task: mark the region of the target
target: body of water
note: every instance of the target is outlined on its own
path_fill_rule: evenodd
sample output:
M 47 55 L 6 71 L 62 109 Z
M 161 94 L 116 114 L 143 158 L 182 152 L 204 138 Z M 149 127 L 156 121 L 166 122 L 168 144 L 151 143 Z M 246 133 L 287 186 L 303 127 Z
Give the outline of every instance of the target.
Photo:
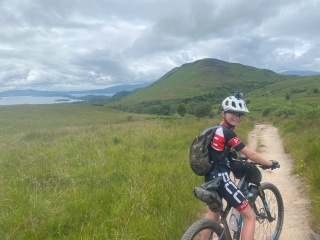
M 78 102 L 79 100 L 70 99 L 65 97 L 44 97 L 34 96 L 36 97 L 30 96 L 16 96 L 14 97 L 0 97 L 0 105 L 9 105 L 28 104 L 50 104 L 67 103 Z
M 90 94 L 86 93 L 87 94 L 69 94 L 72 96 L 77 97 L 81 97 L 89 95 L 100 96 L 110 96 L 110 97 L 114 95 L 116 93 L 94 93 Z

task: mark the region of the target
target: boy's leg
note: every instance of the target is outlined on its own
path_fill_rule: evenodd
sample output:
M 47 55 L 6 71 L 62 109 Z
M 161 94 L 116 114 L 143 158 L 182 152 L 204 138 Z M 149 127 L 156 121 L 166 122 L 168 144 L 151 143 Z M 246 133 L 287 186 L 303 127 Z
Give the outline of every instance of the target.
M 206 215 L 206 218 L 211 219 L 218 222 L 220 218 L 220 213 L 216 213 L 211 211 L 209 208 L 208 211 Z
M 243 219 L 243 225 L 241 233 L 241 240 L 253 240 L 254 238 L 255 226 L 256 216 L 253 210 L 250 206 L 247 206 L 245 209 L 240 212 L 241 215 Z

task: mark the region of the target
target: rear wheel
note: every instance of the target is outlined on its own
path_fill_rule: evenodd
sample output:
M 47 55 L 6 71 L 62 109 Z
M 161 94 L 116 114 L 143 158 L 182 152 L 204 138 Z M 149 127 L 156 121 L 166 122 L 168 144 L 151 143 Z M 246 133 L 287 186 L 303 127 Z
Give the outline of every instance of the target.
M 262 198 L 260 197 L 257 198 L 254 204 L 254 210 L 256 214 L 256 222 L 255 239 L 267 240 L 274 239 L 279 239 L 283 224 L 284 218 L 284 210 L 283 201 L 280 193 L 277 187 L 270 183 L 262 183 L 261 186 L 265 194 L 266 201 L 270 210 L 271 216 L 273 220 L 268 219 L 266 210 L 264 206 Z
M 201 219 L 196 222 L 188 229 L 184 235 L 183 234 L 182 240 L 192 240 L 192 239 L 196 240 L 209 239 L 207 240 L 217 239 L 222 235 L 224 228 L 216 222 L 212 220 L 208 219 Z M 222 237 L 223 240 L 227 240 L 226 236 Z

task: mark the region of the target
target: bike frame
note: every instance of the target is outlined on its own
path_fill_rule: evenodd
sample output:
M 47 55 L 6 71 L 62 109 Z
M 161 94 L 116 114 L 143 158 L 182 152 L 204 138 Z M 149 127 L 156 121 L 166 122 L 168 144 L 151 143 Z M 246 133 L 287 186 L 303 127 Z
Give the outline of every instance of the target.
M 231 234 L 227 220 L 227 216 L 229 215 L 230 211 L 232 208 L 230 204 L 227 204 L 226 208 L 222 211 L 220 213 L 221 217 L 219 222 L 223 225 L 224 229 L 222 234 L 219 238 L 219 240 L 223 238 L 225 236 L 229 239 L 231 239 L 239 240 L 241 235 L 242 225 L 243 221 L 241 215 L 240 216 L 238 223 L 238 231 L 233 233 L 233 239 L 231 236 Z M 258 195 L 262 200 L 265 209 L 268 216 L 263 216 L 266 218 L 270 221 L 276 220 L 271 215 L 269 207 L 265 197 L 264 191 L 262 190 L 261 185 L 257 186 L 259 190 L 259 195 Z M 249 192 L 249 183 L 246 179 L 246 174 L 245 176 L 241 178 L 237 186 L 245 196 L 247 196 Z M 253 208 L 253 209 L 257 215 L 261 216 L 256 208 L 255 204 L 254 203 Z
M 279 190 L 276 186 L 268 182 L 262 183 L 258 182 L 261 181 L 260 176 L 255 174 L 251 175 L 252 171 L 247 175 L 245 170 L 244 176 L 236 183 L 238 188 L 246 197 L 256 216 L 255 221 L 260 225 L 258 225 L 256 234 L 260 239 L 266 236 L 272 239 L 279 239 L 283 225 L 284 211 L 283 201 Z M 233 214 L 231 214 L 229 219 L 230 210 L 233 210 L 231 205 L 227 203 L 226 207 L 221 210 L 219 221 L 215 221 L 212 219 L 201 219 L 192 224 L 182 237 L 182 239 L 188 240 L 195 239 L 194 237 L 205 236 L 207 240 L 217 235 L 220 236 L 219 239 L 235 240 L 239 240 L 243 225 L 243 220 L 241 216 L 236 216 L 237 226 L 233 229 L 234 222 L 229 226 L 230 219 L 233 219 Z M 213 200 L 222 201 L 216 195 L 217 185 L 216 178 L 201 185 L 201 188 L 207 191 L 202 191 L 196 187 L 193 192 L 196 197 L 214 209 L 221 208 L 221 203 L 217 203 Z M 250 168 L 254 165 L 259 166 L 262 170 L 280 168 L 280 166 L 277 162 L 273 161 L 273 165 L 269 167 L 257 163 L 246 161 L 249 159 L 245 157 L 241 157 L 234 160 L 243 162 L 239 166 L 256 171 L 257 170 Z M 270 206 L 274 211 L 270 212 Z M 268 204 L 267 198 L 269 202 L 269 196 L 271 201 Z M 232 231 L 233 233 L 233 237 L 231 237 Z M 230 230 L 232 229 L 237 231 Z

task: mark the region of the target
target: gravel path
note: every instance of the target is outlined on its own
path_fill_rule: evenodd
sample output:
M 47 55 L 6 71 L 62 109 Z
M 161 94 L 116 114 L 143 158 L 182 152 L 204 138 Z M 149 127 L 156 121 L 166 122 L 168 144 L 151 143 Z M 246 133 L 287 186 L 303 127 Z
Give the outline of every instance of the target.
M 306 195 L 303 191 L 303 187 L 298 176 L 289 174 L 292 168 L 291 159 L 284 151 L 282 142 L 279 136 L 278 129 L 269 124 L 258 124 L 249 134 L 248 143 L 248 147 L 259 152 L 264 157 L 267 159 L 277 160 L 280 164 L 282 168 L 271 171 L 272 170 L 262 170 L 263 178 L 262 182 L 270 182 L 276 185 L 280 190 L 284 203 L 285 212 L 283 230 L 280 239 L 283 240 L 320 239 L 314 234 L 309 226 L 310 215 L 309 212 L 309 201 Z

